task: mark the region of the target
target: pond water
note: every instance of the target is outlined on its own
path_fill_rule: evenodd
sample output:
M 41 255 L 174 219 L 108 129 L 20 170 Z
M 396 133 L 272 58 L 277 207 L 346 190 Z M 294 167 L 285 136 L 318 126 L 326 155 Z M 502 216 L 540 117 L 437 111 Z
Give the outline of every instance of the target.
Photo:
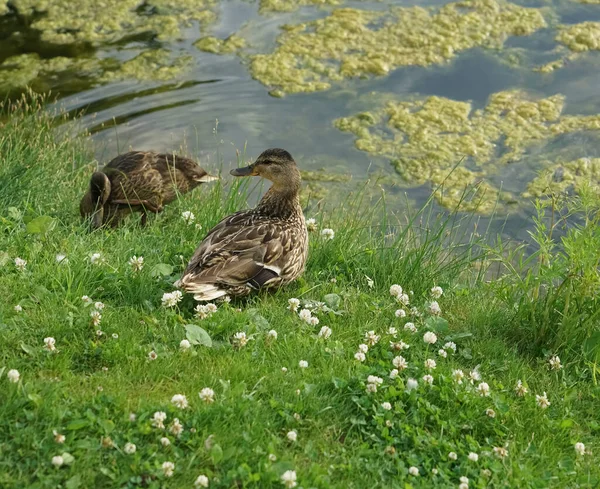
M 561 116 L 591 117 L 600 114 L 600 40 L 596 24 L 600 19 L 600 6 L 572 1 L 511 3 L 538 11 L 546 23 L 521 36 L 500 32 L 494 43 L 478 42 L 457 48 L 441 62 L 411 64 L 385 57 L 394 50 L 382 44 L 383 68 L 347 76 L 332 75 L 305 57 L 303 62 L 328 89 L 296 93 L 253 78 L 252 70 L 255 53 L 272 54 L 279 46 L 293 51 L 300 41 L 281 26 L 307 23 L 302 35 L 311 36 L 320 29 L 317 19 L 325 21 L 340 7 L 371 11 L 372 15 L 386 15 L 396 7 L 430 7 L 433 16 L 446 2 L 413 1 L 347 2 L 342 5 L 286 5 L 291 11 L 272 11 L 253 1 L 226 0 L 202 3 L 214 17 L 178 23 L 176 35 L 167 36 L 138 29 L 129 35 L 109 36 L 94 41 L 54 39 L 34 22 L 53 14 L 35 11 L 35 2 L 11 0 L 0 4 L 0 67 L 0 92 L 15 96 L 29 83 L 37 91 L 51 90 L 60 97 L 56 104 L 72 114 L 83 114 L 79 126 L 92 132 L 101 164 L 127 149 L 167 151 L 183 149 L 209 169 L 219 166 L 218 158 L 222 158 L 223 172 L 236 165 L 236 151 L 244 151 L 248 160 L 270 147 L 282 147 L 291 152 L 303 170 L 321 170 L 322 179 L 343 181 L 309 182 L 333 200 L 370 178 L 380 178 L 392 208 L 402 209 L 405 193 L 417 206 L 425 201 L 440 179 L 415 173 L 409 179 L 391 163 L 395 154 L 401 157 L 405 143 L 402 126 L 386 125 L 385 104 L 422 101 L 431 96 L 470 103 L 472 124 L 466 130 L 462 118 L 457 129 L 434 116 L 432 139 L 421 144 L 430 151 L 436 146 L 435 137 L 462 137 L 477 132 L 487 119 L 474 120 L 474 110 L 485 110 L 493 94 L 522 90 L 524 100 L 538 101 L 559 94 L 565 98 Z M 497 165 L 505 148 L 510 148 L 512 126 L 506 129 L 502 112 L 494 152 L 487 161 L 477 161 L 477 154 L 465 154 L 461 165 L 470 172 L 451 185 L 489 183 L 493 197 L 502 195 L 499 213 L 508 234 L 518 238 L 525 237 L 525 221 L 531 212 L 527 187 L 540 170 L 584 158 L 598 158 L 599 131 L 595 120 L 565 124 L 568 129 L 549 129 L 548 135 L 518 144 L 519 158 Z M 382 118 L 380 126 L 368 124 L 367 132 L 393 144 L 393 155 L 387 150 L 357 148 L 357 132 L 341 130 L 336 120 L 379 111 Z M 120 72 L 118 66 L 144 52 L 159 49 L 184 60 L 183 68 L 164 73 L 162 61 L 145 64 Z M 193 43 L 207 35 L 223 40 L 234 34 L 245 42 L 243 48 L 217 54 L 199 50 Z M 592 31 L 573 34 L 572 38 L 586 46 L 583 53 L 556 40 L 559 33 L 589 20 Z M 128 0 L 131 10 L 150 19 L 161 12 L 154 2 Z M 384 29 L 396 20 L 384 16 L 358 26 L 348 25 L 347 32 Z M 421 119 L 411 141 L 418 155 L 421 132 L 432 134 Z M 322 57 L 336 72 L 343 61 L 332 51 Z M 69 35 L 77 30 L 67 21 L 51 35 Z M 563 64 L 547 74 L 535 68 L 556 60 Z M 36 53 L 41 60 L 25 67 L 22 55 Z M 346 37 L 343 24 L 335 26 L 334 36 Z M 425 44 L 441 41 L 425 32 Z M 585 179 L 594 179 L 594 172 L 577 172 Z M 457 29 L 476 30 L 477 26 L 457 24 Z M 345 56 L 355 54 L 350 38 Z M 59 57 L 64 66 L 47 66 Z M 525 125 L 515 128 L 526 132 L 536 129 Z M 268 58 L 267 64 L 277 69 L 275 58 Z M 114 8 L 113 0 L 106 0 L 106 9 Z M 467 10 L 468 1 L 455 10 Z M 174 2 L 157 2 L 171 8 Z M 385 34 L 375 42 L 385 43 Z

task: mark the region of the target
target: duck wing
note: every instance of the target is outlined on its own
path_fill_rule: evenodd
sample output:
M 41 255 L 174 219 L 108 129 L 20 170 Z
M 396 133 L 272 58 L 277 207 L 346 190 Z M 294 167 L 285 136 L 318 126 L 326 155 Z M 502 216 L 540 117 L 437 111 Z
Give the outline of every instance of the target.
M 211 300 L 202 298 L 208 293 L 218 297 L 227 293 L 227 288 L 243 286 L 258 288 L 281 280 L 281 274 L 286 262 L 285 256 L 295 246 L 285 223 L 260 217 L 244 210 L 225 219 L 212 229 L 196 251 L 184 273 L 180 283 L 185 290 L 196 294 L 196 300 Z

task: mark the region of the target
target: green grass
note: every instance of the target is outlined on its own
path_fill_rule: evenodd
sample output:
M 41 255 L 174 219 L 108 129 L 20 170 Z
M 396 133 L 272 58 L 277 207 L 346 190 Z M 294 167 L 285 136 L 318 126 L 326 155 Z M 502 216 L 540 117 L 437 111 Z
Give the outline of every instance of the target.
M 598 207 L 587 207 L 590 220 L 571 230 L 572 253 L 552 249 L 553 256 L 574 258 L 547 271 L 548 253 L 536 253 L 519 269 L 517 251 L 505 245 L 488 249 L 485 238 L 471 233 L 474 222 L 468 217 L 436 215 L 430 206 L 402 217 L 388 213 L 384 203 L 364 202 L 359 192 L 337 209 L 316 215 L 318 229 L 335 229 L 333 241 L 311 232 L 310 256 L 305 277 L 285 289 L 219 305 L 211 318 L 195 319 L 193 299 L 186 297 L 173 309 L 161 306 L 161 296 L 169 291 L 206 231 L 225 215 L 246 205 L 248 183 L 205 185 L 172 204 L 143 230 L 133 218 L 121 229 L 88 234 L 78 215 L 78 203 L 93 167 L 85 141 L 58 137 L 37 102 L 24 103 L 7 108 L 0 136 L 0 454 L 0 488 L 40 488 L 191 487 L 200 473 L 210 478 L 210 487 L 284 487 L 280 478 L 286 470 L 296 470 L 298 488 L 362 488 L 459 487 L 461 476 L 469 479 L 468 487 L 597 487 L 600 482 L 600 398 L 594 375 L 597 363 L 596 333 L 597 255 L 592 255 Z M 287 308 L 289 297 L 307 301 L 324 301 L 328 307 L 316 312 L 320 325 L 310 326 Z M 395 311 L 402 307 L 388 291 L 394 283 L 411 292 L 410 301 L 423 316 L 396 318 Z M 187 352 L 179 349 L 189 324 L 200 326 L 210 334 L 213 346 L 195 345 Z M 380 337 L 360 363 L 353 357 L 371 329 Z M 443 287 L 440 317 L 427 312 L 432 286 Z M 585 279 L 558 289 L 567 267 L 573 276 L 574 265 L 583 264 Z M 81 301 L 84 295 L 105 305 L 99 327 L 92 326 L 90 315 L 95 306 Z M 458 385 L 451 376 L 459 368 L 467 375 L 477 367 L 483 379 Z M 405 356 L 409 366 L 394 379 L 389 377 L 395 355 Z M 436 360 L 433 386 L 424 385 L 425 359 Z M 241 349 L 231 345 L 236 332 L 245 332 L 251 340 Z M 502 275 L 488 282 L 490 261 L 501 261 Z M 167 413 L 166 430 L 151 426 L 156 411 Z M 214 403 L 203 403 L 197 394 L 207 386 L 215 391 Z M 183 410 L 170 403 L 174 394 L 185 394 L 190 406 Z M 458 350 L 444 358 L 437 351 L 448 341 L 455 341 Z M 145 257 L 143 270 L 134 272 L 128 262 L 133 255 Z M 549 354 L 561 354 L 563 369 L 549 369 Z M 368 376 L 384 379 L 376 392 L 367 393 Z M 180 438 L 168 431 L 175 417 L 185 426 Z M 547 409 L 538 408 L 535 397 L 545 391 L 551 404 Z M 429 346 L 422 341 L 425 331 L 436 331 L 438 342 Z M 187 226 L 180 214 L 188 209 L 196 215 L 195 223 Z M 173 477 L 165 477 L 161 465 L 170 460 L 175 466 Z M 529 393 L 519 398 L 513 389 L 521 378 Z M 410 349 L 394 353 L 391 340 L 409 343 Z M 558 310 L 574 333 L 556 327 Z M 476 390 L 481 381 L 489 384 L 490 396 L 480 396 Z M 55 338 L 57 352 L 43 349 L 46 337 Z M 322 325 L 333 329 L 329 339 L 317 336 Z M 419 380 L 418 389 L 406 393 L 408 378 Z M 574 443 L 584 442 L 588 453 L 578 457 Z M 8 370 L 19 370 L 19 382 L 9 382 Z M 90 263 L 92 253 L 102 253 L 103 264 Z M 506 447 L 509 455 L 500 459 L 493 447 Z M 14 265 L 17 257 L 28 261 L 24 272 Z M 408 320 L 417 324 L 415 335 L 403 328 Z M 65 465 L 53 467 L 52 458 L 62 454 Z M 125 443 L 136 444 L 135 454 L 124 453 Z M 52 430 L 66 436 L 63 445 L 56 442 Z M 552 294 L 547 293 L 539 283 L 555 284 Z M 65 254 L 69 262 L 56 263 L 56 254 Z M 291 430 L 298 432 L 294 443 L 285 436 Z M 566 289 L 570 290 L 568 312 L 564 310 Z M 410 466 L 418 467 L 420 476 L 409 475 Z M 468 460 L 470 451 L 479 454 L 478 462 Z M 278 332 L 277 340 L 267 338 L 271 328 Z M 160 438 L 168 437 L 171 445 L 163 448 Z M 397 328 L 396 340 L 388 331 Z

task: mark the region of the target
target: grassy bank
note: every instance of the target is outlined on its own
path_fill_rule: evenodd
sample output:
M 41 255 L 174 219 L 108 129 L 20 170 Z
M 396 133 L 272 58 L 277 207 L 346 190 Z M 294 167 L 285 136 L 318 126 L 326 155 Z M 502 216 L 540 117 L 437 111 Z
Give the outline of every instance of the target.
M 78 204 L 93 166 L 84 142 L 58 138 L 37 105 L 11 107 L 0 138 L 0 486 L 41 488 L 186 487 L 203 487 L 205 475 L 210 487 L 394 488 L 399 487 L 596 487 L 600 483 L 599 394 L 594 375 L 597 361 L 598 219 L 597 198 L 568 202 L 571 215 L 580 226 L 562 230 L 566 240 L 561 248 L 546 227 L 573 221 L 557 218 L 556 207 L 540 208 L 538 244 L 527 254 L 501 243 L 488 249 L 489 236 L 478 237 L 467 218 L 435 216 L 429 207 L 408 217 L 386 215 L 384 203 L 366 205 L 357 194 L 337 211 L 306 216 L 316 219 L 307 271 L 300 281 L 282 290 L 220 305 L 209 317 L 197 318 L 189 296 L 170 308 L 161 303 L 206 231 L 225 215 L 246 205 L 246 184 L 203 186 L 170 206 L 143 230 L 134 219 L 121 229 L 88 234 L 78 215 Z M 312 324 L 298 317 L 303 308 L 311 310 Z M 320 235 L 325 227 L 336 231 L 333 240 Z M 196 215 L 192 224 L 181 218 L 186 210 Z M 297 311 L 289 310 L 291 297 L 301 301 Z M 143 268 L 130 262 L 132 257 L 143 257 Z M 576 442 L 586 445 L 578 454 Z

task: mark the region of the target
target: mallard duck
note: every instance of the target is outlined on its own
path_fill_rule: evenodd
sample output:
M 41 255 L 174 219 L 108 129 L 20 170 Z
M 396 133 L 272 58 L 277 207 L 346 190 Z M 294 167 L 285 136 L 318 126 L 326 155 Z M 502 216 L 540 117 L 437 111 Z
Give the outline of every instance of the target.
M 273 184 L 254 209 L 239 211 L 221 220 L 207 235 L 196 250 L 183 275 L 176 285 L 194 296 L 197 301 L 209 301 L 226 296 L 244 296 L 256 289 L 282 286 L 296 279 L 303 273 L 308 253 L 308 236 L 304 217 L 299 200 L 301 177 L 295 161 L 289 153 L 282 149 L 268 149 L 259 156 L 254 163 L 246 167 L 235 169 L 230 172 L 233 176 L 259 176 L 270 180 Z
M 133 212 L 142 212 L 142 225 L 146 224 L 146 211 L 157 213 L 163 211 L 163 206 L 175 200 L 179 194 L 186 193 L 202 183 L 218 179 L 210 175 L 195 162 L 187 158 L 170 154 L 159 154 L 152 152 L 129 152 L 116 157 L 99 171 L 94 172 L 91 176 L 89 189 L 82 199 L 80 205 L 80 213 L 83 218 L 91 218 L 91 228 L 95 229 L 107 224 L 113 227 L 117 227 L 124 217 Z

